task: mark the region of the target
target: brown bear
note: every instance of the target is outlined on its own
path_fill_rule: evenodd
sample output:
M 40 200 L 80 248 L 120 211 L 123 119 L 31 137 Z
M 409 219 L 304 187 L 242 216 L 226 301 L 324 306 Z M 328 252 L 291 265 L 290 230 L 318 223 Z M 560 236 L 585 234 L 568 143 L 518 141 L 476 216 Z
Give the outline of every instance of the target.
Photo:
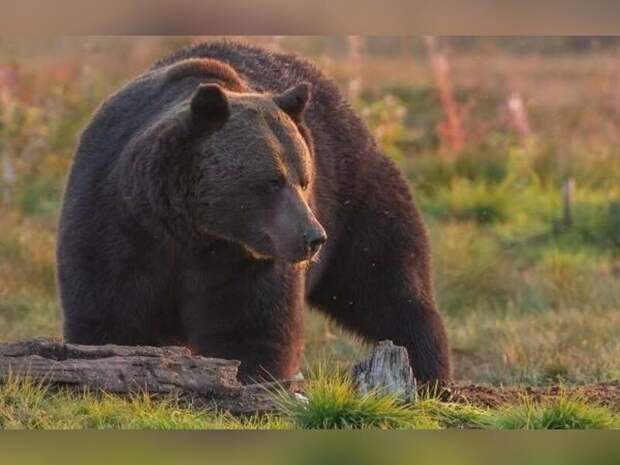
M 265 377 L 288 378 L 298 372 L 303 343 L 302 319 L 305 302 L 368 341 L 388 339 L 407 348 L 418 381 L 447 380 L 451 373 L 445 329 L 434 302 L 427 233 L 405 182 L 395 165 L 383 155 L 366 127 L 341 95 L 334 82 L 307 61 L 290 54 L 272 53 L 254 46 L 226 41 L 195 45 L 165 57 L 105 101 L 82 134 L 68 181 L 60 222 L 58 248 L 59 285 L 64 316 L 65 340 L 81 344 L 184 345 L 203 355 L 241 360 L 240 374 L 244 381 Z

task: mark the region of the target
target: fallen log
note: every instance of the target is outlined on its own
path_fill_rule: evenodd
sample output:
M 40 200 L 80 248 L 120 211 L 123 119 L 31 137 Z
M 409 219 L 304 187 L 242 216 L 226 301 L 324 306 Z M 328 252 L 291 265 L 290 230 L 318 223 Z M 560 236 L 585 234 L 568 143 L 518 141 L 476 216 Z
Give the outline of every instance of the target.
M 243 385 L 236 379 L 240 362 L 193 355 L 184 347 L 92 346 L 72 344 L 44 338 L 12 343 L 0 343 L 0 384 L 10 378 L 26 378 L 39 382 L 81 390 L 85 389 L 123 394 L 146 392 L 155 396 L 175 395 L 192 401 L 193 405 L 227 411 L 235 415 L 250 415 L 277 412 L 278 406 L 271 392 L 275 389 L 288 391 L 291 395 L 303 393 L 303 383 L 296 381 L 281 381 L 270 383 Z M 442 400 L 489 408 L 518 402 L 526 396 L 536 401 L 567 395 L 574 395 L 593 403 L 607 406 L 620 413 L 620 380 L 610 382 L 575 386 L 565 385 L 557 386 L 505 387 L 463 383 L 450 383 L 439 388 L 435 394 Z M 363 394 L 374 391 L 396 395 L 405 401 L 415 401 L 416 386 L 409 367 L 406 349 L 385 341 L 373 347 L 368 358 L 354 366 L 352 376 L 357 392 Z
M 20 342 L 0 344 L 0 383 L 10 377 L 23 378 L 44 382 L 54 386 L 61 386 L 122 394 L 145 392 L 155 395 L 165 395 L 172 394 L 190 398 L 203 406 L 222 409 L 234 414 L 250 414 L 272 412 L 278 410 L 268 390 L 282 387 L 292 391 L 299 388 L 298 383 L 285 381 L 275 383 L 243 385 L 237 378 L 240 361 L 211 358 L 191 354 L 185 347 L 154 347 L 106 345 L 94 346 L 72 344 L 50 339 L 35 339 Z

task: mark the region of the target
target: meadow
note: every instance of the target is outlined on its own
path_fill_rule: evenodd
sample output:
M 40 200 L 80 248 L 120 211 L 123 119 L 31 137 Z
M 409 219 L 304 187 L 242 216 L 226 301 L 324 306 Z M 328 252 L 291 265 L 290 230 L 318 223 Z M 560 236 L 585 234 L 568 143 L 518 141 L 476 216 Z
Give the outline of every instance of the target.
M 570 386 L 616 381 L 620 378 L 620 62 L 620 48 L 583 53 L 515 53 L 489 46 L 450 55 L 451 75 L 467 141 L 458 153 L 446 149 L 440 128 L 444 115 L 426 58 L 407 50 L 386 54 L 368 54 L 357 68 L 337 54 L 318 50 L 310 38 L 285 38 L 280 47 L 309 55 L 346 90 L 354 73 L 362 84 L 353 102 L 385 151 L 401 166 L 430 231 L 437 301 L 448 327 L 457 381 L 517 386 L 560 384 Z M 190 39 L 73 39 L 38 42 L 0 42 L 0 322 L 0 342 L 42 335 L 61 336 L 61 319 L 55 279 L 55 236 L 62 191 L 77 137 L 95 107 L 123 82 L 136 75 L 158 56 L 183 44 Z M 406 408 L 385 397 L 358 399 L 350 391 L 346 379 L 333 374 L 316 375 L 326 363 L 344 370 L 363 355 L 365 345 L 308 308 L 304 372 L 312 386 L 309 406 L 283 405 L 284 416 L 239 420 L 182 406 L 173 399 L 159 403 L 143 396 L 124 401 L 111 396 L 58 392 L 17 380 L 0 387 L 0 427 L 35 428 L 226 428 L 355 427 L 422 428 L 474 427 L 479 428 L 618 427 L 618 412 L 568 395 L 542 404 L 528 399 L 497 411 L 440 402 L 432 398 Z M 530 130 L 526 136 L 517 134 L 510 125 L 506 101 L 515 91 L 524 98 Z M 575 183 L 570 222 L 566 223 L 561 189 L 569 178 Z

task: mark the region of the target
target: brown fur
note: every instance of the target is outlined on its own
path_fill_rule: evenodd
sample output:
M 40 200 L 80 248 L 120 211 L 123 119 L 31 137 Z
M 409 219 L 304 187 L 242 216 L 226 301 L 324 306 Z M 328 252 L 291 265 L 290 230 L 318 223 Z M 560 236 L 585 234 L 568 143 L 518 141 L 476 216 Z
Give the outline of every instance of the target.
M 60 288 L 65 320 L 65 336 L 69 341 L 92 344 L 184 344 L 205 355 L 242 360 L 241 375 L 245 381 L 265 375 L 286 379 L 298 371 L 303 343 L 303 311 L 305 302 L 367 340 L 390 339 L 408 349 L 414 373 L 420 381 L 444 380 L 450 377 L 450 361 L 445 331 L 433 297 L 428 237 L 405 181 L 393 163 L 382 154 L 366 127 L 343 99 L 334 83 L 309 63 L 291 55 L 273 54 L 258 48 L 227 42 L 201 45 L 172 54 L 104 102 L 81 137 L 66 192 L 60 226 L 58 257 Z
M 210 59 L 198 58 L 184 60 L 167 69 L 166 77 L 169 82 L 173 82 L 188 78 L 197 78 L 204 82 L 218 82 L 224 87 L 232 91 L 239 92 L 247 92 L 248 90 L 244 83 L 233 68 L 220 61 Z

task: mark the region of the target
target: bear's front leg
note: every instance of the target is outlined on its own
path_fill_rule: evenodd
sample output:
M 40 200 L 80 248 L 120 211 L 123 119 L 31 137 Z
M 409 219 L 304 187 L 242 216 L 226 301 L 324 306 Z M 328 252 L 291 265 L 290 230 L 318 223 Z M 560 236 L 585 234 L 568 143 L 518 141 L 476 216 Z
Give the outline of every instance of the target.
M 245 383 L 291 378 L 299 372 L 303 343 L 303 292 L 302 278 L 299 272 L 266 264 L 253 272 L 247 270 L 224 282 L 219 278 L 216 285 L 203 284 L 199 290 L 195 288 L 185 297 L 180 313 L 188 345 L 193 352 L 209 357 L 240 360 L 239 379 Z

